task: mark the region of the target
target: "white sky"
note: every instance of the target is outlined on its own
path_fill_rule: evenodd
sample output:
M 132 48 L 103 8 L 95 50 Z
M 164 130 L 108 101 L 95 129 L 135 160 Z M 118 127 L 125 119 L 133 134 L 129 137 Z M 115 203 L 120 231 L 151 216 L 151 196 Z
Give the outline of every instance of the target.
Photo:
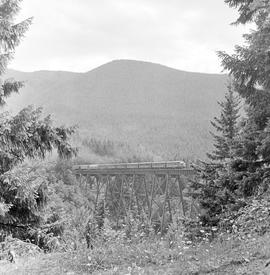
M 45 70 L 59 70 L 85 72 L 114 59 L 131 59 L 148 61 L 162 64 L 182 70 L 215 73 L 221 72 L 220 62 L 216 55 L 217 50 L 233 51 L 234 45 L 243 43 L 242 34 L 248 31 L 247 27 L 229 25 L 237 18 L 237 12 L 227 7 L 222 0 L 88 0 L 23 0 L 22 9 L 18 17 L 19 20 L 33 16 L 34 21 L 21 44 L 16 51 L 15 57 L 9 67 L 24 71 Z

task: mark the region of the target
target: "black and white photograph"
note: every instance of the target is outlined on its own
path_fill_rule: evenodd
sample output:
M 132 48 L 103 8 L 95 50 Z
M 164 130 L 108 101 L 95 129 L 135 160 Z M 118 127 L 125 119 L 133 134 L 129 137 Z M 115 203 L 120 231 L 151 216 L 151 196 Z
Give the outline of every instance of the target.
M 270 275 L 270 0 L 14 0 L 0 0 L 0 275 L 198 275 L 203 274 L 224 275 Z

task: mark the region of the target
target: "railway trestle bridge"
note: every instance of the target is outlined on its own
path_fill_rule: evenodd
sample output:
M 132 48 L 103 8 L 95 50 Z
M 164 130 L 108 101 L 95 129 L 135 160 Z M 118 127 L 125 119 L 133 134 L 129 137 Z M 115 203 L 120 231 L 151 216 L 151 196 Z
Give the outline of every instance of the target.
M 173 217 L 191 216 L 199 210 L 193 200 L 188 194 L 188 179 L 193 178 L 195 173 L 193 169 L 185 166 L 187 165 L 181 161 L 171 161 L 167 162 L 151 162 L 129 163 L 107 164 L 75 165 L 73 170 L 78 179 L 85 182 L 91 191 L 93 215 L 97 211 L 100 204 L 104 206 L 114 218 L 117 227 L 124 222 L 131 212 L 139 216 L 143 215 L 153 226 L 157 226 L 159 231 L 163 232 L 168 224 L 172 222 Z

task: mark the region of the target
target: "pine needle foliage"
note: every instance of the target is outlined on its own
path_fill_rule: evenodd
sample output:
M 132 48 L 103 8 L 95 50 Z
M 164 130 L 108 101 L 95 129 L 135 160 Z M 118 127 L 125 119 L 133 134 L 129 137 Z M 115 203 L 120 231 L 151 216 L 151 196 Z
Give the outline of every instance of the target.
M 211 123 L 217 133 L 211 133 L 214 139 L 214 144 L 215 150 L 211 153 L 207 156 L 212 160 L 219 160 L 221 161 L 227 159 L 231 159 L 234 157 L 237 143 L 237 139 L 239 130 L 238 124 L 238 120 L 240 116 L 239 112 L 240 108 L 240 98 L 234 94 L 231 84 L 230 86 L 229 84 L 227 94 L 226 92 L 224 101 L 218 103 L 221 109 L 220 117 L 215 117 Z
M 13 57 L 15 50 L 16 46 L 18 46 L 25 33 L 28 29 L 32 21 L 32 17 L 18 23 L 15 23 L 15 18 L 20 9 L 19 5 L 21 1 L 7 0 L 2 0 L 0 3 L 0 77 L 4 74 L 7 67 L 8 63 Z M 16 92 L 16 94 L 23 85 L 22 82 L 9 79 L 3 81 L 1 78 L 0 95 L 0 105 L 4 105 L 6 103 L 5 100 L 11 93 Z
M 229 54 L 225 52 L 218 52 L 224 70 L 228 71 L 233 83 L 233 90 L 238 94 L 245 105 L 246 115 L 237 126 L 236 122 L 239 118 L 238 100 L 227 95 L 233 92 L 229 90 L 225 97 L 225 101 L 219 104 L 221 108 L 221 116 L 213 120 L 212 124 L 218 134 L 214 134 L 215 148 L 213 153 L 208 155 L 213 163 L 202 163 L 198 168 L 198 182 L 194 184 L 194 189 L 199 190 L 199 200 L 203 210 L 201 218 L 205 224 L 218 224 L 227 215 L 243 206 L 248 197 L 256 196 L 269 188 L 270 180 L 269 168 L 270 162 L 270 130 L 270 50 L 270 0 L 224 0 L 229 6 L 238 9 L 239 16 L 234 24 L 245 24 L 251 22 L 255 25 L 255 29 L 244 35 L 245 45 L 237 45 L 233 54 Z
M 76 149 L 71 146 L 69 142 L 69 138 L 75 131 L 75 127 L 55 127 L 50 117 L 51 116 L 43 117 L 41 108 L 34 109 L 31 105 L 22 110 L 15 116 L 5 113 L 0 114 L 0 233 L 7 232 L 13 233 L 19 229 L 21 238 L 31 228 L 38 227 L 42 219 L 41 210 L 46 203 L 47 197 L 48 182 L 45 177 L 38 174 L 25 168 L 20 168 L 19 164 L 24 162 L 27 159 L 44 159 L 46 154 L 56 150 L 61 158 L 69 158 L 76 153 Z M 32 22 L 32 17 L 20 22 L 15 22 L 16 16 L 20 9 L 20 0 L 0 0 L 0 105 L 4 105 L 8 97 L 13 93 L 17 93 L 23 85 L 23 83 L 12 79 L 3 80 L 3 76 L 7 68 L 8 63 L 13 57 L 16 46 L 18 46 Z

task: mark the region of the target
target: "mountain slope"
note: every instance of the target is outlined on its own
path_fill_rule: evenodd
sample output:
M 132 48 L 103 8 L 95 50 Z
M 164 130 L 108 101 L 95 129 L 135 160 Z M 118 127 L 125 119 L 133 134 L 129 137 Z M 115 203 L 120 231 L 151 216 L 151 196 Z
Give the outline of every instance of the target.
M 58 121 L 70 124 L 78 124 L 84 135 L 88 135 L 109 138 L 115 140 L 125 140 L 132 144 L 141 144 L 168 158 L 177 155 L 185 157 L 190 156 L 203 157 L 205 152 L 210 149 L 209 122 L 218 112 L 217 101 L 223 97 L 226 87 L 226 75 L 194 73 L 181 71 L 157 64 L 139 61 L 117 60 L 106 64 L 86 73 L 57 72 L 45 71 L 26 73 L 15 71 L 9 71 L 8 76 L 21 80 L 25 80 L 26 84 L 19 95 L 14 95 L 8 102 L 10 108 L 15 111 L 26 105 L 31 104 L 44 107 L 45 112 L 52 113 L 54 118 Z

